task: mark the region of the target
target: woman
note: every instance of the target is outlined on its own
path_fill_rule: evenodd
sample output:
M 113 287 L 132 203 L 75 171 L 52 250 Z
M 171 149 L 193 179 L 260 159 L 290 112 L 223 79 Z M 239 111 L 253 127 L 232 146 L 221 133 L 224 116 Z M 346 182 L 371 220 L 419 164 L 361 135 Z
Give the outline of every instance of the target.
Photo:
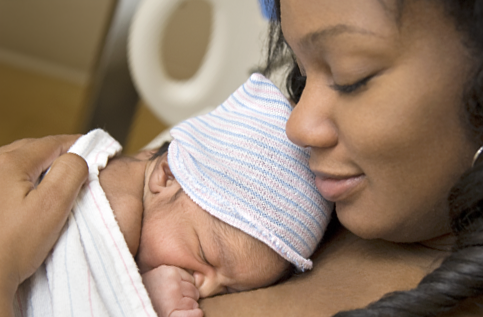
M 292 64 L 286 85 L 295 108 L 287 124 L 287 134 L 294 143 L 311 149 L 310 167 L 317 175 L 316 184 L 322 195 L 334 202 L 337 217 L 344 228 L 323 245 L 312 277 L 295 281 L 311 289 L 297 288 L 302 297 L 288 285 L 277 286 L 281 307 L 270 307 L 280 315 L 305 314 L 327 316 L 340 311 L 363 307 L 372 302 L 367 309 L 337 314 L 337 316 L 422 316 L 483 314 L 478 303 L 483 304 L 483 253 L 481 249 L 483 225 L 483 163 L 478 162 L 472 169 L 472 160 L 483 141 L 483 1 L 356 0 L 276 0 L 273 16 L 267 75 L 288 56 Z M 268 290 L 257 293 L 258 306 L 269 300 L 278 300 Z M 225 298 L 226 306 L 237 312 L 235 299 Z M 285 301 L 299 307 L 311 306 L 315 309 L 291 310 Z M 204 303 L 208 312 L 216 303 Z
M 483 143 L 483 110 L 481 102 L 483 95 L 483 5 L 481 1 L 330 1 L 276 0 L 275 44 L 272 48 L 271 61 L 284 49 L 290 50 L 294 57 L 288 85 L 291 97 L 296 106 L 287 125 L 287 134 L 295 144 L 312 148 L 310 166 L 317 175 L 317 186 L 322 195 L 336 203 L 336 213 L 342 225 L 361 238 L 410 243 L 416 242 L 430 249 L 443 250 L 452 246 L 452 252 L 436 271 L 426 276 L 415 290 L 389 295 L 360 312 L 346 313 L 339 316 L 416 316 L 437 315 L 458 306 L 465 299 L 480 296 L 483 291 L 483 253 L 481 249 L 483 224 L 482 163 L 471 168 L 473 155 Z M 446 200 L 450 191 L 449 206 Z

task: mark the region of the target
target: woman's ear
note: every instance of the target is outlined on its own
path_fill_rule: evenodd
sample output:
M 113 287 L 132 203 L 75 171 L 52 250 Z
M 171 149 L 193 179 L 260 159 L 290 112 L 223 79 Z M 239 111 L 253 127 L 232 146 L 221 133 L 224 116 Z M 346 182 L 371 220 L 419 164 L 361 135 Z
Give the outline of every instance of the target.
M 154 167 L 149 178 L 148 187 L 149 185 L 149 190 L 153 193 L 157 193 L 167 187 L 171 186 L 175 182 L 175 178 L 170 169 L 167 159 L 167 154 L 157 158 L 154 163 Z

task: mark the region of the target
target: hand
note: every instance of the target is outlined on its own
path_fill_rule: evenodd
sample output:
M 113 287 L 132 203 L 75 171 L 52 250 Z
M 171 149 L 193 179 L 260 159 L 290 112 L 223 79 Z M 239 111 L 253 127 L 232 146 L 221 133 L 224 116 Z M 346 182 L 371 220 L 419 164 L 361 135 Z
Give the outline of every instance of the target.
M 163 265 L 145 273 L 141 277 L 150 297 L 155 310 L 160 317 L 202 317 L 204 312 L 198 307 L 199 292 L 194 284 L 194 277 L 186 271 L 180 268 L 172 266 L 167 266 Z
M 86 163 L 82 158 L 74 154 L 64 154 L 79 136 L 65 135 L 47 137 L 39 139 L 26 139 L 18 141 L 0 148 L 0 311 L 11 313 L 13 299 L 19 284 L 33 274 L 43 262 L 58 238 L 80 189 L 87 177 L 88 171 Z M 51 166 L 51 170 L 38 185 L 40 175 Z

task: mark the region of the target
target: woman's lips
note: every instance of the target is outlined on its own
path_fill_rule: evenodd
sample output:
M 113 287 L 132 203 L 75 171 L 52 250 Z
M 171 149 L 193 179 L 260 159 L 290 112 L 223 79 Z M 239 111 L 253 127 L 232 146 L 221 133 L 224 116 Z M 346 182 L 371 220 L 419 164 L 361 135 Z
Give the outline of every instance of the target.
M 364 174 L 347 177 L 333 177 L 321 175 L 316 175 L 315 182 L 316 186 L 323 197 L 329 201 L 336 202 L 346 198 L 352 193 L 353 193 L 356 187 L 361 184 L 364 179 L 364 175 Z

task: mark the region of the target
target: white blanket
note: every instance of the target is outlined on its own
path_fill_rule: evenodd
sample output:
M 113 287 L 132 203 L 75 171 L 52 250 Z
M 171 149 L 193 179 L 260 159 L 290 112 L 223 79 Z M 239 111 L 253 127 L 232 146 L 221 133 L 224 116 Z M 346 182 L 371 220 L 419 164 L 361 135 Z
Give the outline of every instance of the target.
M 60 238 L 53 250 L 39 270 L 19 288 L 14 306 L 16 316 L 54 316 L 58 317 L 77 316 L 156 316 L 144 286 L 136 264 L 128 249 L 108 201 L 99 183 L 99 170 L 105 167 L 109 159 L 121 150 L 120 144 L 102 130 L 94 130 L 79 139 L 69 151 L 83 156 L 89 166 L 89 180 L 78 196 L 71 214 Z

